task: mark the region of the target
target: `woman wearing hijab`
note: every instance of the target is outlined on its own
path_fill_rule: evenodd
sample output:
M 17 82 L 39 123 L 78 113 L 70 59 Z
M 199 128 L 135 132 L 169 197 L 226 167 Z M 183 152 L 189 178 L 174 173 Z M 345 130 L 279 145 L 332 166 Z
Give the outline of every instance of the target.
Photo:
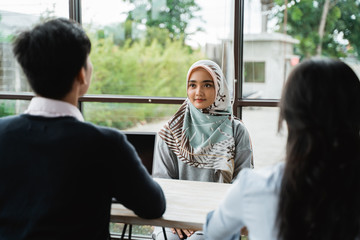
M 252 146 L 248 132 L 242 122 L 232 115 L 232 107 L 226 80 L 220 68 L 215 62 L 208 60 L 201 60 L 194 63 L 190 68 L 187 75 L 187 98 L 179 109 L 163 128 L 159 131 L 154 159 L 153 177 L 197 181 L 230 183 L 234 180 L 242 168 L 253 168 Z M 184 229 L 166 229 L 167 238 L 176 240 L 186 238 L 190 240 L 203 239 L 202 233 Z M 156 227 L 153 236 L 154 240 L 164 239 L 161 228 Z
M 285 163 L 280 163 L 268 169 L 242 171 L 237 179 L 216 211 L 210 213 L 203 229 L 207 240 L 228 240 L 239 239 L 238 234 L 240 227 L 247 226 L 250 240 L 331 240 L 346 239 L 351 240 L 360 239 L 360 180 L 359 176 L 360 168 L 360 84 L 359 79 L 351 68 L 342 61 L 327 59 L 312 59 L 303 62 L 296 67 L 290 75 L 285 86 L 280 103 L 279 127 L 284 119 L 287 124 L 288 133 Z

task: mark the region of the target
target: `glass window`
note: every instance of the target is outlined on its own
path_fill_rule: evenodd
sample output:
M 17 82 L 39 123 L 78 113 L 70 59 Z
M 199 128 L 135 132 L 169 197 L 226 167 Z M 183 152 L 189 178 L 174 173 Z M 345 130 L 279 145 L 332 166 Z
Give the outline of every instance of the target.
M 233 0 L 219 1 L 197 0 L 184 1 L 180 0 L 173 1 L 159 0 L 134 0 L 116 1 L 106 0 L 100 1 L 88 0 L 82 2 L 82 18 L 83 24 L 91 38 L 93 45 L 91 56 L 92 61 L 95 67 L 92 85 L 88 93 L 99 94 L 114 94 L 171 97 L 186 97 L 186 86 L 185 81 L 188 68 L 197 60 L 206 58 L 214 60 L 223 68 L 228 80 L 232 82 L 234 78 L 233 43 Z
M 28 107 L 29 101 L 17 100 L 0 100 L 0 117 L 8 116 L 13 115 L 19 114 L 24 112 L 27 108 Z
M 149 104 L 127 103 L 91 103 L 85 102 L 83 105 L 83 112 L 85 120 L 99 125 L 118 128 L 118 129 L 127 131 L 148 132 L 156 132 L 160 130 L 169 119 L 172 117 L 181 105 L 161 104 Z
M 244 69 L 244 75 L 245 73 L 244 80 L 245 82 L 264 83 L 265 83 L 265 62 L 245 62 Z
M 16 33 L 20 30 L 27 29 L 33 26 L 39 22 L 52 17 L 64 17 L 68 18 L 69 14 L 69 8 L 68 1 L 58 0 L 12 0 L 10 1 L 1 1 L 0 4 L 0 91 L 15 92 L 29 92 L 31 90 L 23 74 L 12 53 L 12 49 L 11 42 Z
M 341 59 L 354 68 L 358 75 L 360 75 L 360 33 L 357 29 L 360 24 L 360 1 L 330 1 L 320 0 L 316 1 L 284 0 L 275 1 L 271 0 L 244 0 L 244 42 L 243 57 L 245 64 L 243 90 L 243 96 L 253 97 L 265 99 L 279 99 L 281 95 L 281 90 L 288 75 L 296 64 L 307 58 L 315 56 L 323 56 Z M 254 62 L 253 70 L 258 72 L 260 76 L 264 70 L 256 68 L 259 62 L 265 62 L 265 82 L 260 85 L 248 80 L 249 72 L 246 65 Z
M 254 158 L 254 168 L 261 168 L 270 166 L 276 163 L 284 160 L 285 154 L 286 141 L 287 137 L 286 127 L 284 126 L 281 132 L 278 132 L 278 122 L 279 108 L 275 107 L 243 107 L 243 121 L 250 135 L 252 141 Z
M 142 226 L 137 225 L 133 225 L 132 228 L 132 237 L 137 236 L 133 239 L 152 239 L 151 236 L 152 233 L 154 229 L 154 226 L 140 225 Z M 120 239 L 122 232 L 124 228 L 124 224 L 120 223 L 110 223 L 110 234 L 111 232 L 113 238 L 116 239 Z M 128 234 L 130 226 L 128 225 L 126 230 L 126 234 Z M 125 240 L 127 236 L 125 235 Z
M 262 97 L 263 92 L 266 91 L 268 86 L 265 85 L 265 68 L 265 62 L 245 62 L 244 65 L 244 87 L 245 89 L 243 93 L 243 98 L 258 98 Z

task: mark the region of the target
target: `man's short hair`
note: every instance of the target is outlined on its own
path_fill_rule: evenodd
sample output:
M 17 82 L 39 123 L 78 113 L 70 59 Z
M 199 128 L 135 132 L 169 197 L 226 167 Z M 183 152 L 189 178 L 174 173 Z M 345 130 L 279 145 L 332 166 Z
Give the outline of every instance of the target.
M 14 54 L 21 66 L 34 92 L 40 96 L 55 99 L 61 99 L 69 93 L 72 87 L 75 78 L 83 66 L 86 68 L 87 58 L 91 49 L 91 43 L 85 32 L 77 22 L 67 19 L 57 18 L 38 25 L 31 30 L 20 33 L 13 43 L 13 50 Z

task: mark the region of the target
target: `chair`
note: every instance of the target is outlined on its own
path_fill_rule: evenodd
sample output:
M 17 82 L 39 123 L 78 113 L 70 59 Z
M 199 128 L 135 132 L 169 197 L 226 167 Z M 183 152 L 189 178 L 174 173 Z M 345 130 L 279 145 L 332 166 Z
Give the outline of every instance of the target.
M 123 132 L 127 137 L 128 141 L 134 146 L 143 164 L 146 168 L 148 170 L 149 174 L 153 174 L 152 173 L 153 158 L 156 138 L 156 132 L 131 132 L 123 131 Z M 131 239 L 132 229 L 132 224 L 124 224 L 124 226 L 121 237 L 120 239 L 124 239 L 127 227 L 127 225 L 129 225 L 129 228 L 128 239 Z M 165 240 L 167 239 L 165 232 L 165 231 L 164 227 L 163 229 Z

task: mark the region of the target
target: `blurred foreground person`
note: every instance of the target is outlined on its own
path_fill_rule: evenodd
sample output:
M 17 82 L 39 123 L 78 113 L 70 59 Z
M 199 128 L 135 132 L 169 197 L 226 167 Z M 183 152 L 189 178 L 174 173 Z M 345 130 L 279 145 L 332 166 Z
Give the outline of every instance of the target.
M 165 212 L 165 199 L 160 186 L 154 182 L 141 162 L 134 148 L 118 130 L 101 127 L 85 122 L 81 113 L 77 108 L 78 98 L 87 92 L 92 74 L 92 66 L 89 56 L 91 44 L 83 29 L 76 23 L 66 19 L 55 19 L 39 25 L 29 31 L 22 32 L 15 40 L 13 51 L 36 95 L 31 101 L 25 113 L 0 119 L 0 240 L 15 239 L 62 239 L 109 239 L 110 208 L 113 197 L 143 218 L 158 218 Z M 142 200 L 146 195 L 146 201 Z
M 239 239 L 238 233 L 244 225 L 249 229 L 249 240 L 335 240 L 342 239 L 350 240 L 359 239 L 360 219 L 360 180 L 359 176 L 360 168 L 360 86 L 359 79 L 349 66 L 339 60 L 321 59 L 312 59 L 299 64 L 290 75 L 284 89 L 280 105 L 279 130 L 284 119 L 287 125 L 288 134 L 285 163 L 280 163 L 270 169 L 258 170 L 244 169 L 217 210 L 209 213 L 204 232 L 207 239 L 216 240 Z

